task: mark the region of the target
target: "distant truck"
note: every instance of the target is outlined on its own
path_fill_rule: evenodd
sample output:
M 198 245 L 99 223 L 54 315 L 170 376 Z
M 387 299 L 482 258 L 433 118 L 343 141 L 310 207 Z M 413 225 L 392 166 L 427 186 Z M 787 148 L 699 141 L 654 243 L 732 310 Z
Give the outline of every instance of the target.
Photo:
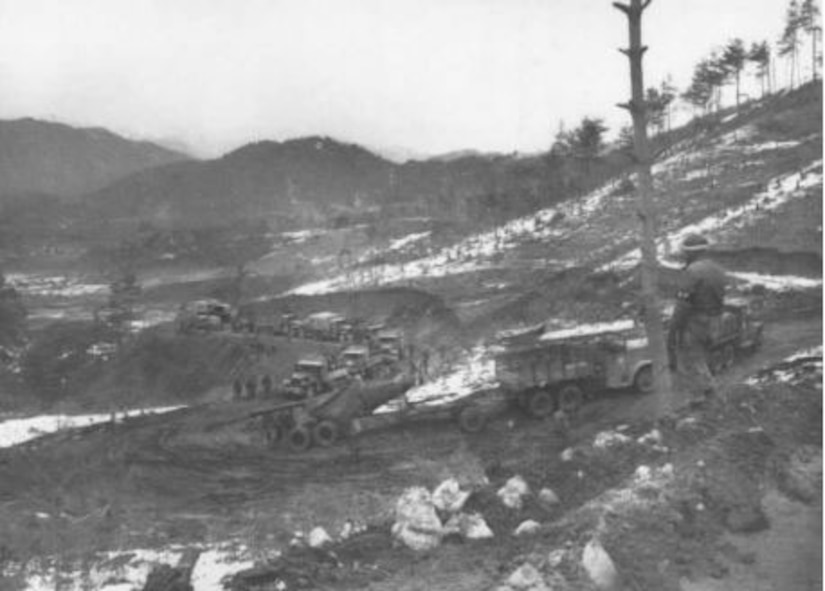
M 284 381 L 283 388 L 285 397 L 294 400 L 300 400 L 331 391 L 337 388 L 345 386 L 351 379 L 349 371 L 345 368 L 332 368 L 328 359 L 322 356 L 313 356 L 300 359 L 295 365 L 291 376 Z
M 339 341 L 351 340 L 352 332 L 352 326 L 343 315 L 333 312 L 324 311 L 312 314 L 307 317 L 301 322 L 302 336 L 305 338 L 315 339 L 325 341 Z
M 187 333 L 195 331 L 216 331 L 225 330 L 231 327 L 234 319 L 233 309 L 230 305 L 214 299 L 202 299 L 183 304 L 178 312 L 177 319 L 178 332 Z
M 404 357 L 404 343 L 403 332 L 398 329 L 384 329 L 377 332 L 374 338 L 373 345 L 374 350 L 378 353 L 392 357 L 401 361 Z
M 372 354 L 367 345 L 351 345 L 343 350 L 339 358 L 339 365 L 344 368 L 353 376 L 357 376 L 365 380 L 386 377 L 394 372 L 398 364 L 396 357 L 379 354 Z

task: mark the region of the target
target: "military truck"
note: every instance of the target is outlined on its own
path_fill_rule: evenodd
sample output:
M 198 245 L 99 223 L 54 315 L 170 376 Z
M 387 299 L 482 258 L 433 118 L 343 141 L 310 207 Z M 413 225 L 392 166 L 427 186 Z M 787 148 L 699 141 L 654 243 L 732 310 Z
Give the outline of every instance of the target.
M 631 319 L 541 333 L 534 332 L 527 337 L 520 335 L 500 343 L 494 360 L 496 377 L 504 391 L 530 415 L 539 418 L 550 415 L 560 409 L 569 414 L 576 412 L 586 400 L 605 390 L 633 388 L 641 392 L 649 392 L 652 388 L 652 367 L 647 348 L 647 339 Z
M 377 332 L 373 342 L 374 350 L 379 354 L 386 355 L 399 360 L 404 359 L 404 343 L 403 332 L 398 329 L 384 329 Z
M 177 317 L 178 332 L 187 333 L 197 331 L 218 331 L 230 328 L 234 317 L 233 311 L 230 305 L 214 299 L 202 299 L 183 304 L 179 310 Z
M 347 368 L 333 368 L 328 358 L 321 356 L 311 356 L 300 359 L 294 366 L 292 375 L 283 382 L 283 392 L 286 397 L 293 400 L 300 400 L 328 392 L 344 385 L 351 380 L 351 376 Z
M 346 331 L 347 321 L 345 317 L 340 314 L 333 312 L 325 311 L 312 314 L 305 318 L 302 324 L 303 337 L 313 339 L 325 341 L 341 341 Z
M 760 346 L 762 342 L 764 324 L 756 319 L 760 303 L 759 299 L 734 298 L 727 301 L 722 314 L 713 320 L 711 325 L 710 368 L 714 374 L 720 373 L 731 367 L 740 355 L 752 352 Z
M 393 373 L 397 365 L 397 360 L 395 357 L 382 354 L 372 354 L 367 345 L 351 345 L 343 350 L 339 358 L 339 365 L 347 369 L 350 375 L 357 376 L 365 380 L 386 377 Z

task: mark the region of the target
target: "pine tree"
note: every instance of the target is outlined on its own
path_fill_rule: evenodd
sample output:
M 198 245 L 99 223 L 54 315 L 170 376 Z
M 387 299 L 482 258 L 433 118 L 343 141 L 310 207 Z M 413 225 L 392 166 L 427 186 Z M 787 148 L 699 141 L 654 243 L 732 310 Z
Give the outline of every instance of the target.
M 810 36 L 812 51 L 812 80 L 817 80 L 817 36 L 821 31 L 819 24 L 820 9 L 815 0 L 803 0 L 799 12 L 799 23 L 801 28 Z
M 799 4 L 798 6 L 797 0 L 791 0 L 786 13 L 786 19 L 785 28 L 779 42 L 779 56 L 789 56 L 790 62 L 789 84 L 791 88 L 794 88 L 796 79 L 796 59 L 800 41 L 798 33 L 801 25 Z
M 771 50 L 767 40 L 760 43 L 753 43 L 748 53 L 747 59 L 755 63 L 758 67 L 757 76 L 760 80 L 762 96 L 763 98 L 766 92 L 766 87 L 770 92 L 770 72 Z
M 721 60 L 727 72 L 734 74 L 736 87 L 736 105 L 738 113 L 740 101 L 740 83 L 741 73 L 745 66 L 747 55 L 743 41 L 739 38 L 735 38 L 728 43 L 724 50 Z

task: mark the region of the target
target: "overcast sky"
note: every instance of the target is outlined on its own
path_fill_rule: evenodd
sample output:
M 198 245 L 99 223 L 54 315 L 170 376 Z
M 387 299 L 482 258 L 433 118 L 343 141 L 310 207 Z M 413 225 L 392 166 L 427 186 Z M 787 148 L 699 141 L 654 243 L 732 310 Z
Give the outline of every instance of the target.
M 255 139 L 281 139 L 318 133 L 377 148 L 403 148 L 427 155 L 462 149 L 529 152 L 547 149 L 562 119 L 569 128 L 586 115 L 603 117 L 614 130 L 630 119 L 614 105 L 629 97 L 628 60 L 615 49 L 628 43 L 626 19 L 605 0 L 0 0 L 0 118 L 36 117 L 86 126 L 102 126 L 130 137 L 181 140 L 202 155 L 217 155 Z M 669 72 L 682 89 L 689 81 L 694 63 L 732 37 L 775 42 L 781 32 L 787 0 L 654 0 L 645 14 L 644 40 L 651 47 L 645 59 L 647 86 L 660 82 Z

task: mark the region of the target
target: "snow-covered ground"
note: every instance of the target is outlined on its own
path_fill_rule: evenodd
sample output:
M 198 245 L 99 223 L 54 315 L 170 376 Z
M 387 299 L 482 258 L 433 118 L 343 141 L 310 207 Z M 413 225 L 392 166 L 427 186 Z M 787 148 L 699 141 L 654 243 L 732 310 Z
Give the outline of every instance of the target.
M 24 295 L 33 296 L 63 297 L 68 298 L 107 294 L 109 290 L 109 285 L 96 283 L 86 283 L 82 278 L 69 275 L 50 275 L 15 273 L 9 273 L 6 277 L 7 282 Z
M 756 194 L 745 203 L 710 215 L 697 222 L 689 224 L 669 233 L 657 241 L 659 258 L 666 257 L 677 251 L 682 241 L 689 234 L 698 233 L 720 240 L 728 233 L 750 226 L 763 218 L 773 215 L 775 211 L 792 200 L 804 197 L 809 189 L 822 186 L 822 159 L 810 163 L 801 171 L 778 176 L 770 181 L 766 190 Z M 640 259 L 640 250 L 636 248 L 610 263 L 602 267 L 602 270 L 626 270 L 637 265 Z
M 369 269 L 340 274 L 333 278 L 314 282 L 300 286 L 288 293 L 302 295 L 314 295 L 377 285 L 386 285 L 402 283 L 422 278 L 434 278 L 462 274 L 496 267 L 489 258 L 517 247 L 528 240 L 541 241 L 551 238 L 562 238 L 572 233 L 575 229 L 559 221 L 566 219 L 575 219 L 577 226 L 585 223 L 597 212 L 607 197 L 616 188 L 612 181 L 582 198 L 568 201 L 556 207 L 546 208 L 534 214 L 517 218 L 491 230 L 471 236 L 432 255 L 408 262 L 379 265 Z M 569 265 L 567 261 L 547 261 L 548 265 L 557 264 L 561 269 Z
M 53 568 L 35 562 L 28 565 L 26 571 L 26 589 L 30 591 L 50 591 L 56 588 L 56 579 L 61 580 L 59 588 L 68 591 L 78 591 L 89 589 L 112 591 L 132 591 L 142 588 L 153 567 L 160 564 L 176 565 L 187 550 L 183 547 L 172 546 L 162 549 L 132 549 L 106 553 L 94 557 L 91 567 L 85 572 L 79 570 L 56 573 Z M 191 582 L 195 591 L 223 591 L 221 580 L 225 577 L 253 566 L 248 548 L 238 544 L 228 543 L 196 547 L 201 551 L 192 573 Z
M 140 416 L 146 414 L 160 414 L 183 408 L 179 406 L 170 406 L 117 412 L 108 414 L 68 415 L 44 415 L 22 418 L 10 418 L 3 421 L 0 415 L 0 448 L 14 446 L 47 434 L 70 429 L 85 427 L 113 420 L 119 422 L 130 417 Z

